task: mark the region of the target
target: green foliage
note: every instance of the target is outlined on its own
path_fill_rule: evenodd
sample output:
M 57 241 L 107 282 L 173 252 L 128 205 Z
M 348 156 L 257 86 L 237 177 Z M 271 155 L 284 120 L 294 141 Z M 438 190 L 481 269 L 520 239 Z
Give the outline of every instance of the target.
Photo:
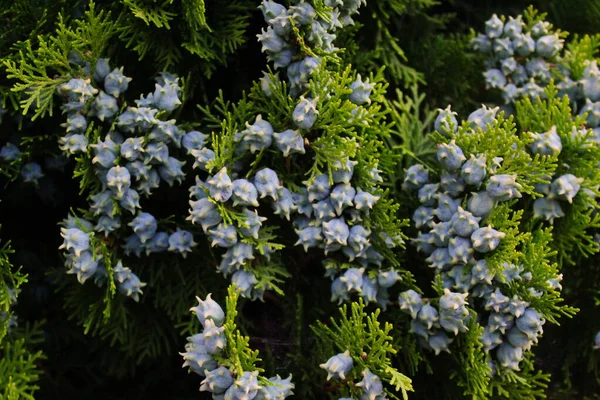
M 404 400 L 408 398 L 408 391 L 413 391 L 411 380 L 392 366 L 390 356 L 395 354 L 398 350 L 392 343 L 392 337 L 390 333 L 394 327 L 389 323 L 385 321 L 382 326 L 378 320 L 380 313 L 379 308 L 369 315 L 366 311 L 364 302 L 360 298 L 359 302 L 352 302 L 350 314 L 345 304 L 340 309 L 340 317 L 339 321 L 332 317 L 330 323 L 326 325 L 319 321 L 311 327 L 318 340 L 328 347 L 341 352 L 349 350 L 354 363 L 353 371 L 341 385 L 343 393 L 351 393 L 356 396 L 360 396 L 361 390 L 355 387 L 353 382 L 363 370 L 368 369 L 394 388 L 394 392 L 386 389 L 387 395 L 394 399 L 398 399 L 395 393 L 401 393 Z
M 456 380 L 458 386 L 465 390 L 463 394 L 474 399 L 488 397 L 491 378 L 491 369 L 487 362 L 487 357 L 484 351 L 484 347 L 481 341 L 481 336 L 484 330 L 483 326 L 476 322 L 475 319 L 471 319 L 468 325 L 468 330 L 465 334 L 458 337 L 453 357 L 459 368 L 458 370 L 453 370 L 450 374 L 450 378 Z
M 31 400 L 35 399 L 34 393 L 41 388 L 36 384 L 40 376 L 38 363 L 45 358 L 41 351 L 32 352 L 30 347 L 41 343 L 43 339 L 43 333 L 40 328 L 40 325 L 28 326 L 10 335 L 0 342 L 0 395 L 3 399 L 10 400 Z
M 600 160 L 600 147 L 590 144 L 590 140 L 593 136 L 590 130 L 582 130 L 585 120 L 584 116 L 572 116 L 571 107 L 566 96 L 562 99 L 557 96 L 557 90 L 551 83 L 546 90 L 546 99 L 541 101 L 526 98 L 517 103 L 517 120 L 525 135 L 529 132 L 546 132 L 554 126 L 563 144 L 563 148 L 558 157 L 558 162 L 554 171 L 547 171 L 549 177 L 557 177 L 568 173 L 583 178 L 582 189 L 572 203 L 564 206 L 565 217 L 558 219 L 554 222 L 553 246 L 557 252 L 557 258 L 560 264 L 574 264 L 576 260 L 574 254 L 579 254 L 585 257 L 595 254 L 600 250 L 600 246 L 594 239 L 594 229 L 600 228 L 600 217 L 593 211 L 597 206 L 595 198 L 599 195 L 598 188 L 600 184 L 600 172 L 597 167 Z
M 15 271 L 14 272 L 8 256 L 13 253 L 10 242 L 4 242 L 0 248 L 0 344 L 7 333 L 9 323 L 12 316 L 11 307 L 15 304 L 20 285 L 27 282 L 27 277 L 20 272 L 20 270 Z
M 226 306 L 226 319 L 223 326 L 225 329 L 224 333 L 227 340 L 227 343 L 222 355 L 219 355 L 217 359 L 220 365 L 227 366 L 237 373 L 238 377 L 242 375 L 244 371 L 254 371 L 265 372 L 262 368 L 256 366 L 256 363 L 260 362 L 259 353 L 257 350 L 252 350 L 249 345 L 249 337 L 242 335 L 237 326 L 235 320 L 238 315 L 237 304 L 239 297 L 239 292 L 234 285 L 230 285 L 227 291 Z
M 16 304 L 21 285 L 27 282 L 27 276 L 22 274 L 20 269 L 14 271 L 9 257 L 13 252 L 9 242 L 4 242 L 0 248 L 0 397 L 9 400 L 34 399 L 33 394 L 40 388 L 36 383 L 40 374 L 38 363 L 45 358 L 41 351 L 32 352 L 32 348 L 41 343 L 43 339 L 43 334 L 40 328 L 42 324 L 36 324 L 32 326 L 26 325 L 22 328 L 17 327 L 17 318 L 10 309 Z
M 218 66 L 226 63 L 227 57 L 246 41 L 245 33 L 249 23 L 249 14 L 257 5 L 251 1 L 185 0 L 178 2 L 171 0 L 158 1 L 132 0 L 124 0 L 119 21 L 119 38 L 131 49 L 139 55 L 139 59 L 151 63 L 159 70 L 167 70 L 179 65 L 186 55 L 194 55 L 194 63 L 190 66 L 192 72 L 209 78 Z
M 410 88 L 410 93 L 407 95 L 396 89 L 396 100 L 385 99 L 385 107 L 391 121 L 390 135 L 384 139 L 387 147 L 393 155 L 389 163 L 383 163 L 382 167 L 390 175 L 388 180 L 397 178 L 387 184 L 396 191 L 396 195 L 400 195 L 399 191 L 404 169 L 416 162 L 425 165 L 432 165 L 436 150 L 433 142 L 428 134 L 436 114 L 428 109 L 424 103 L 425 95 L 418 92 L 418 86 L 414 85 Z
M 23 115 L 33 110 L 32 121 L 40 117 L 53 116 L 54 96 L 59 85 L 78 75 L 68 56 L 75 54 L 81 55 L 85 61 L 93 61 L 100 57 L 107 47 L 110 39 L 116 33 L 114 23 L 110 18 L 111 14 L 103 11 L 96 12 L 94 3 L 90 2 L 88 11 L 86 11 L 84 19 L 76 19 L 71 27 L 63 16 L 59 13 L 56 31 L 51 35 L 38 36 L 36 41 L 30 39 L 16 44 L 19 52 L 3 61 L 8 78 L 17 80 L 11 90 L 22 95 L 20 102 Z
M 343 56 L 345 60 L 352 64 L 358 71 L 375 72 L 382 66 L 386 66 L 385 75 L 387 82 L 406 87 L 418 83 L 424 83 L 423 74 L 420 69 L 410 65 L 403 49 L 404 43 L 401 28 L 405 18 L 425 15 L 427 11 L 440 3 L 436 0 L 384 0 L 373 2 L 368 2 L 360 17 L 358 26 L 348 31 L 348 38 L 342 37 L 341 42 L 348 50 Z
M 534 139 L 527 137 L 518 137 L 516 124 L 511 116 L 505 120 L 502 111 L 496 119 L 494 126 L 489 126 L 485 133 L 481 128 L 473 129 L 465 120 L 459 128 L 457 135 L 450 137 L 455 139 L 458 146 L 462 148 L 465 154 L 484 154 L 488 168 L 493 167 L 494 158 L 502 157 L 501 166 L 496 169 L 496 174 L 504 174 L 515 175 L 517 182 L 523 187 L 519 191 L 524 194 L 528 194 L 535 198 L 541 196 L 534 191 L 534 185 L 541 183 L 548 183 L 546 176 L 551 175 L 556 167 L 556 160 L 550 157 L 531 156 L 525 147 Z M 436 132 L 437 140 L 446 143 L 451 140 Z

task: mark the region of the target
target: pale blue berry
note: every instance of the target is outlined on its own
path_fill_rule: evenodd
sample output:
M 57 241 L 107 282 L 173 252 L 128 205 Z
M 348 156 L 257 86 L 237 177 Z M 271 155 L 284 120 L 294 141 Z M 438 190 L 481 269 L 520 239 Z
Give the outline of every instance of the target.
M 516 36 L 513 40 L 513 46 L 516 54 L 523 57 L 527 57 L 535 51 L 535 40 L 527 33 L 525 34 L 521 34 Z
M 459 171 L 451 172 L 443 169 L 440 179 L 440 183 L 441 189 L 451 196 L 456 197 L 460 196 L 466 188 L 466 183 L 464 179 L 460 175 Z
M 500 38 L 495 40 L 494 40 L 492 44 L 493 50 L 496 56 L 500 59 L 511 57 L 514 53 L 514 49 L 513 44 L 510 38 Z
M 467 202 L 467 210 L 472 213 L 476 217 L 484 217 L 488 215 L 492 210 L 495 204 L 495 201 L 491 195 L 486 191 L 482 191 L 480 192 L 472 193 Z
M 446 109 L 438 109 L 438 114 L 434 122 L 434 129 L 439 132 L 443 133 L 448 132 L 456 132 L 458 128 L 458 122 L 456 118 L 457 113 L 452 111 L 449 104 Z
M 15 145 L 11 143 L 7 143 L 7 144 L 3 146 L 0 150 L 0 159 L 4 161 L 9 162 L 17 160 L 21 155 L 19 148 Z
M 203 170 L 207 171 L 207 165 L 210 161 L 214 160 L 216 156 L 213 150 L 206 147 L 199 150 L 194 149 L 190 151 L 190 154 L 195 157 L 195 161 L 192 167 L 195 168 L 199 168 Z
M 343 283 L 339 277 L 333 280 L 331 287 L 331 291 L 332 295 L 330 300 L 333 302 L 337 301 L 339 305 L 343 302 L 348 301 L 349 297 L 348 291 L 344 282 Z
M 291 193 L 287 188 L 283 187 L 279 190 L 277 199 L 272 203 L 272 207 L 275 215 L 279 215 L 281 217 L 285 217 L 289 222 L 291 214 L 295 212 L 297 208 Z
M 495 88 L 501 89 L 508 83 L 504 74 L 501 70 L 494 68 L 483 73 L 486 84 L 486 89 Z
M 565 174 L 554 180 L 551 185 L 549 198 L 554 198 L 567 201 L 572 204 L 574 198 L 577 194 L 581 188 L 581 184 L 584 180 L 583 178 L 579 178 L 572 174 Z
M 516 181 L 516 175 L 501 174 L 499 175 L 495 175 L 490 177 L 487 185 L 486 190 L 491 197 L 496 201 L 506 201 L 515 198 L 523 197 L 519 191 L 522 187 Z
M 263 168 L 255 174 L 254 180 L 254 184 L 259 194 L 261 199 L 270 196 L 273 200 L 277 200 L 279 191 L 283 186 L 279 183 L 279 179 L 275 171 L 269 168 Z
M 429 172 L 422 164 L 416 164 L 406 169 L 405 174 L 403 186 L 407 189 L 412 190 L 418 190 L 429 181 Z
M 118 291 L 124 295 L 131 298 L 138 303 L 139 300 L 139 295 L 143 293 L 142 288 L 148 284 L 142 283 L 138 277 L 130 271 L 130 272 L 123 281 L 119 281 L 117 287 Z
M 489 20 L 485 22 L 485 32 L 487 36 L 491 39 L 499 38 L 503 34 L 504 24 L 500 18 L 494 13 Z
M 357 77 L 354 82 L 350 84 L 350 88 L 352 92 L 349 97 L 349 100 L 353 103 L 358 105 L 369 104 L 371 103 L 370 95 L 375 86 L 375 83 L 370 83 L 368 79 L 363 82 L 359 73 Z
M 377 201 L 379 200 L 380 196 L 374 195 L 370 193 L 363 191 L 359 188 L 358 188 L 357 192 L 354 198 L 354 205 L 357 210 L 366 211 L 372 209 Z
M 61 126 L 66 128 L 66 134 L 84 134 L 88 126 L 88 123 L 86 119 L 82 114 L 78 113 L 74 113 L 69 115 L 68 115 L 66 123 L 61 124 Z
M 95 144 L 90 145 L 94 150 L 95 156 L 92 160 L 92 163 L 96 163 L 100 165 L 105 168 L 110 168 L 114 166 L 118 155 L 118 143 L 116 143 L 110 135 L 107 135 L 104 141 L 100 141 Z
M 460 204 L 460 200 L 451 198 L 448 194 L 438 194 L 438 207 L 434 210 L 435 214 L 441 222 L 445 222 L 450 221 L 455 212 L 457 211 Z
M 108 73 L 104 79 L 104 88 L 107 93 L 116 98 L 118 97 L 128 89 L 129 82 L 133 79 L 123 75 L 123 67 L 119 68 L 115 68 L 112 72 Z
M 498 348 L 496 355 L 498 361 L 502 367 L 518 371 L 520 370 L 519 365 L 523 358 L 523 352 L 522 348 L 513 346 L 507 343 L 502 343 Z
M 144 139 L 141 137 L 134 138 L 129 138 L 124 141 L 121 145 L 120 152 L 122 157 L 128 160 L 136 160 L 141 154 L 144 150 Z
M 417 315 L 417 320 L 426 326 L 430 331 L 434 326 L 438 326 L 439 314 L 437 310 L 427 301 L 420 309 Z
M 200 391 L 208 391 L 217 394 L 224 393 L 229 387 L 233 385 L 233 378 L 231 372 L 225 367 L 221 366 L 211 371 L 206 370 L 206 378 L 201 382 Z
M 554 219 L 564 217 L 565 215 L 562 209 L 558 200 L 545 198 L 539 198 L 534 201 L 533 205 L 534 215 L 535 218 L 543 218 L 551 223 L 552 223 Z
M 163 142 L 166 144 L 173 142 L 176 147 L 180 147 L 182 141 L 185 136 L 185 132 L 178 128 L 176 124 L 176 120 L 172 119 L 173 120 L 161 121 L 156 121 L 150 133 L 147 137 L 150 141 L 151 140 L 158 142 Z M 190 140 L 189 136 L 187 140 L 189 145 Z M 196 139 L 200 139 L 197 136 Z
M 502 335 L 500 331 L 496 330 L 492 331 L 489 326 L 485 326 L 484 330 L 480 339 L 484 347 L 484 351 L 488 352 L 492 350 L 498 346 L 503 343 Z
M 526 63 L 525 67 L 528 74 L 530 78 L 538 79 L 544 82 L 548 81 L 551 77 L 550 67 L 546 60 L 540 58 L 536 58 L 531 60 Z
M 389 288 L 393 286 L 396 282 L 401 280 L 401 278 L 397 271 L 392 269 L 388 271 L 379 271 L 377 279 L 378 285 L 383 288 Z
M 583 78 L 579 80 L 584 97 L 592 102 L 596 102 L 600 100 L 600 70 L 597 65 L 597 62 L 594 60 L 589 62 L 589 63 L 585 69 Z
M 99 264 L 99 260 L 94 258 L 91 252 L 86 250 L 79 255 L 74 257 L 70 265 L 70 269 L 66 272 L 69 274 L 76 274 L 79 283 L 83 284 L 88 279 L 95 274 L 98 268 Z
M 484 53 L 488 53 L 491 52 L 492 48 L 492 42 L 489 37 L 483 34 L 478 35 L 472 39 L 471 44 L 472 45 L 474 50 L 478 52 Z
M 498 313 L 502 312 L 508 305 L 511 300 L 501 292 L 498 287 L 494 292 L 490 294 L 485 305 L 486 310 L 492 310 Z
M 556 156 L 561 152 L 562 148 L 562 143 L 556 129 L 556 126 L 552 126 L 548 132 L 542 133 L 531 133 L 529 134 L 533 140 L 532 142 L 528 144 L 533 154 L 538 154 L 544 156 Z
M 250 298 L 255 285 L 259 282 L 254 274 L 254 273 L 242 270 L 239 270 L 232 275 L 231 280 L 232 282 L 240 292 L 240 294 L 244 297 Z
M 147 213 L 139 213 L 128 225 L 132 227 L 133 231 L 137 234 L 140 239 L 141 243 L 143 243 L 155 236 L 157 229 L 157 222 L 155 218 L 151 214 Z
M 94 100 L 92 104 L 91 114 L 97 117 L 100 121 L 111 120 L 116 115 L 119 110 L 118 102 L 114 97 L 101 90 Z
M 273 135 L 275 139 L 275 144 L 280 151 L 282 152 L 284 157 L 287 157 L 291 154 L 305 154 L 304 139 L 298 130 L 289 129 L 279 133 L 275 132 Z
M 198 243 L 194 242 L 192 233 L 187 231 L 178 229 L 176 232 L 172 233 L 169 237 L 169 246 L 168 250 L 176 252 L 181 253 L 184 258 L 187 256 L 187 253 L 192 251 L 192 247 L 196 246 Z
M 489 226 L 480 228 L 473 232 L 471 236 L 473 247 L 476 251 L 483 253 L 492 251 L 496 249 L 500 243 L 501 239 L 503 239 L 506 235 L 505 233 L 497 231 Z
M 223 220 L 216 206 L 207 198 L 203 198 L 197 201 L 190 200 L 189 203 L 192 208 L 190 211 L 190 215 L 186 218 L 195 224 L 199 221 L 205 233 L 209 228 L 218 224 Z
M 518 18 L 509 17 L 509 19 L 504 25 L 503 31 L 505 36 L 509 37 L 513 39 L 517 37 L 521 34 L 524 25 L 521 19 L 521 16 L 516 17 Z
M 332 191 L 330 195 L 330 200 L 337 214 L 339 216 L 346 207 L 351 207 L 356 194 L 356 190 L 349 184 L 340 184 L 335 187 Z
M 151 166 L 145 164 L 140 160 L 134 160 L 136 161 L 129 162 L 125 165 L 131 176 L 138 181 L 143 180 L 147 180 L 150 178 L 150 174 Z
M 300 192 L 293 192 L 292 195 L 294 202 L 296 205 L 298 213 L 307 217 L 312 217 L 313 207 L 312 203 L 308 199 L 308 190 L 304 187 L 300 189 Z
M 127 189 L 129 189 L 131 184 L 131 177 L 129 171 L 124 167 L 118 166 L 114 166 L 107 172 L 106 177 L 107 186 L 111 189 L 117 198 L 117 199 L 121 199 L 124 195 Z
M 347 245 L 347 241 L 349 234 L 349 228 L 344 219 L 345 218 L 337 218 L 323 223 L 323 234 L 325 239 L 327 243 L 336 243 L 342 245 Z
M 431 227 L 433 222 L 434 214 L 434 209 L 430 207 L 420 206 L 414 212 L 412 218 L 414 222 L 417 229 L 419 229 L 425 226 Z
M 136 189 L 141 193 L 145 195 L 150 195 L 152 192 L 152 190 L 158 188 L 160 185 L 160 178 L 159 173 L 155 169 L 147 168 L 147 177 L 142 177 L 138 180 Z
M 178 78 L 176 78 L 174 82 L 164 82 L 163 84 L 155 83 L 155 90 L 153 94 L 153 103 L 159 110 L 163 110 L 169 112 L 169 113 L 173 111 L 182 104 L 182 103 L 179 97 L 181 89 L 178 84 Z
M 135 213 L 136 209 L 140 207 L 139 201 L 140 197 L 138 193 L 134 190 L 129 188 L 124 192 L 123 196 L 119 199 L 119 203 L 122 208 L 132 213 Z
M 471 285 L 474 285 L 478 283 L 484 283 L 488 285 L 492 285 L 492 281 L 494 278 L 495 274 L 491 271 L 487 265 L 486 261 L 482 259 L 477 261 L 473 266 L 471 270 Z
M 455 140 L 452 140 L 450 143 L 446 144 L 443 143 L 438 145 L 437 158 L 443 168 L 447 170 L 452 171 L 459 169 L 463 163 L 466 159 L 466 158 L 461 148 L 457 146 Z
M 495 122 L 496 117 L 499 107 L 492 108 L 482 105 L 482 107 L 476 110 L 469 115 L 468 121 L 472 129 L 478 128 L 485 132 L 487 131 L 488 125 L 493 126 Z
M 527 308 L 522 316 L 521 316 L 515 320 L 516 327 L 522 332 L 528 336 L 531 340 L 535 339 L 543 331 L 542 327 L 545 322 L 544 318 L 533 308 Z
M 503 334 L 505 334 L 507 330 L 511 329 L 514 325 L 514 318 L 511 314 L 499 313 L 491 313 L 488 319 L 488 326 L 491 331 L 498 331 Z
M 348 349 L 344 352 L 336 355 L 332 357 L 324 364 L 320 364 L 320 368 L 327 370 L 327 380 L 329 380 L 333 377 L 339 379 L 345 379 L 347 374 L 350 372 L 353 366 L 353 360 Z
M 88 139 L 85 135 L 81 134 L 69 134 L 59 139 L 59 148 L 63 151 L 70 155 L 78 153 L 87 152 L 87 147 L 89 143 Z
M 383 384 L 381 380 L 378 376 L 374 374 L 367 368 L 362 372 L 363 378 L 356 386 L 362 388 L 364 396 L 365 396 L 369 399 L 375 400 L 379 397 L 383 396 L 384 392 Z
M 224 223 L 220 223 L 215 229 L 209 231 L 209 237 L 212 239 L 211 246 L 216 246 L 228 248 L 234 245 L 238 242 L 237 231 L 233 225 L 228 225 Z
M 220 305 L 211 298 L 211 294 L 208 294 L 204 300 L 202 300 L 198 297 L 196 297 L 199 304 L 195 307 L 191 308 L 190 311 L 194 312 L 199 320 L 203 327 L 206 327 L 206 321 L 210 319 L 213 321 L 216 326 L 222 326 L 225 320 L 225 314 L 223 310 Z
M 227 173 L 227 168 L 223 167 L 219 172 L 206 181 L 207 187 L 209 188 L 210 196 L 217 201 L 221 202 L 225 202 L 232 196 L 233 190 L 232 191 L 233 185 L 231 179 Z
M 506 336 L 507 340 L 510 344 L 516 348 L 521 348 L 525 351 L 530 350 L 532 344 L 532 340 L 526 335 L 517 328 L 513 327 L 507 332 Z
M 315 9 L 308 3 L 301 2 L 297 5 L 290 7 L 289 11 L 291 14 L 295 22 L 300 25 L 307 25 L 311 23 L 315 19 L 317 15 Z
M 435 205 L 436 200 L 438 191 L 441 184 L 425 184 L 418 192 L 418 197 L 420 202 L 425 206 L 431 207 L 431 206 Z M 443 174 L 448 172 L 444 171 Z
M 100 58 L 96 61 L 93 76 L 94 79 L 98 82 L 103 82 L 106 76 L 110 73 L 109 60 L 108 58 Z
M 453 235 L 451 232 L 452 229 L 452 225 L 450 221 L 445 222 L 433 223 L 430 231 L 429 232 L 430 236 L 428 239 L 431 243 L 438 247 L 447 247 L 449 240 Z
M 102 215 L 98 220 L 95 230 L 99 232 L 104 232 L 106 236 L 117 229 L 121 227 L 121 220 L 117 217 L 110 217 L 106 215 Z
M 252 206 L 256 207 L 259 205 L 258 200 L 258 193 L 256 187 L 252 183 L 245 179 L 237 179 L 232 182 L 232 194 L 231 198 L 234 206 L 240 205 L 245 206 Z
M 202 333 L 202 337 L 204 346 L 209 354 L 216 354 L 221 352 L 225 348 L 227 341 L 224 332 L 225 328 L 221 326 L 217 326 L 216 321 L 210 318 L 206 318 L 204 322 L 204 330 Z
M 551 35 L 546 35 L 541 37 L 537 39 L 536 44 L 536 53 L 542 57 L 550 59 L 556 56 L 561 49 L 562 49 L 564 40 L 559 38 L 558 34 Z
M 467 184 L 474 185 L 478 185 L 482 182 L 486 175 L 487 170 L 486 163 L 486 158 L 483 154 L 476 157 L 471 153 L 470 159 L 465 162 L 461 168 L 461 175 L 464 180 Z
M 147 164 L 163 164 L 167 163 L 169 157 L 169 153 L 168 146 L 163 142 L 151 142 L 146 145 L 144 156 L 144 162 Z
M 223 398 L 225 400 L 237 400 L 248 399 L 248 400 L 256 398 L 258 391 L 261 387 L 258 383 L 257 376 L 258 378 L 258 371 L 249 372 L 245 371 L 241 376 L 237 378 L 234 382 L 227 390 Z
M 400 293 L 398 300 L 399 305 L 401 310 L 405 311 L 411 314 L 411 317 L 413 320 L 417 318 L 417 316 L 423 305 L 422 299 L 420 295 L 414 290 L 410 289 L 411 290 L 405 291 Z
M 474 231 L 479 228 L 479 222 L 481 218 L 476 217 L 468 211 L 463 210 L 461 207 L 458 207 L 456 213 L 454 214 L 449 222 L 451 226 L 450 233 L 458 235 L 464 237 L 470 237 Z
M 243 143 L 248 146 L 251 153 L 270 147 L 272 143 L 273 133 L 273 129 L 271 125 L 268 121 L 262 119 L 260 113 L 255 119 L 255 121 L 252 125 L 246 122 L 246 129 L 241 132 Z
M 353 176 L 354 167 L 359 163 L 349 159 L 343 163 L 339 160 L 336 159 L 332 165 L 332 176 L 334 183 L 350 183 Z
M 158 232 L 149 240 L 145 244 L 145 249 L 146 255 L 153 253 L 157 253 L 167 251 L 169 246 L 169 237 L 168 233 L 164 232 Z
M 300 101 L 293 111 L 293 119 L 297 126 L 301 129 L 309 129 L 313 126 L 317 119 L 318 114 L 318 110 L 316 108 L 316 103 L 317 99 L 307 98 L 300 96 Z
M 201 376 L 205 376 L 205 371 L 211 371 L 217 368 L 218 364 L 205 350 L 201 351 L 196 351 L 195 349 L 191 349 L 184 353 L 179 353 L 184 357 L 184 362 L 183 367 L 188 367 L 194 372 Z
M 472 260 L 474 252 L 474 250 L 470 239 L 462 237 L 454 237 L 449 239 L 448 248 L 448 254 L 450 258 L 452 264 L 466 264 Z
M 365 269 L 363 268 L 350 268 L 344 272 L 344 273 L 340 278 L 340 280 L 344 285 L 347 292 L 355 291 L 360 292 L 363 285 L 363 280 L 369 278 L 363 276 Z
M 331 186 L 329 182 L 329 178 L 327 174 L 321 174 L 316 176 L 311 182 L 303 182 L 307 185 L 308 197 L 308 201 L 312 202 L 316 200 L 318 201 L 326 199 L 330 195 Z
M 244 208 L 243 212 L 246 218 L 245 222 L 245 226 L 240 226 L 239 229 L 243 236 L 252 237 L 258 240 L 258 233 L 263 222 L 267 220 L 267 218 L 259 216 L 256 210 L 252 211 Z
M 184 148 L 188 150 L 188 154 L 193 150 L 199 150 L 203 148 L 208 137 L 209 136 L 197 131 L 193 130 L 185 134 L 182 138 L 181 142 Z

